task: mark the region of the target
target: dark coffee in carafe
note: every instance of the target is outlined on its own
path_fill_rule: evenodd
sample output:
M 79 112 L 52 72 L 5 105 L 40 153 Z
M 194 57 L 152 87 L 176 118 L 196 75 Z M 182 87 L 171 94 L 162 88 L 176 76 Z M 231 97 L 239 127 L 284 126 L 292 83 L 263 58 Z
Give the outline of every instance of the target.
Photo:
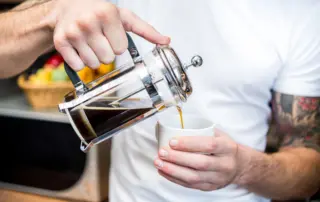
M 128 99 L 117 104 L 113 104 L 116 98 L 101 98 L 93 102 L 84 106 L 83 105 L 76 108 L 71 111 L 70 114 L 81 135 L 82 135 L 86 142 L 89 142 L 97 137 L 105 134 L 127 124 L 132 120 L 144 115 L 146 113 L 150 112 L 153 108 L 151 104 L 148 100 L 138 99 Z

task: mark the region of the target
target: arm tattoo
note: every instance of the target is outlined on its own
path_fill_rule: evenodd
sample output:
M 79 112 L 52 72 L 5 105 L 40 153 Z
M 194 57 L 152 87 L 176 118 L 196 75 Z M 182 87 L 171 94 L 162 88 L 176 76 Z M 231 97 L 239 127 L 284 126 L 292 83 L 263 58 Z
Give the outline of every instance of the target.
M 320 152 L 320 97 L 304 97 L 285 94 L 278 93 L 274 93 L 272 105 L 273 109 L 273 113 L 276 129 L 271 130 L 268 139 L 272 140 L 276 140 L 279 147 L 284 147 L 288 146 L 295 147 L 305 147 L 312 148 Z

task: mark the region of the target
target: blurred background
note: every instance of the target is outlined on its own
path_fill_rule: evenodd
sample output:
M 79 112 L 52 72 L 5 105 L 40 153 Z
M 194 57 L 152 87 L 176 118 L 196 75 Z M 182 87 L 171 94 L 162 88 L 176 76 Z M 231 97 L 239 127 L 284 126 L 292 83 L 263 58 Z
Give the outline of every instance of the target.
M 108 191 L 108 182 L 110 142 L 106 142 L 93 149 L 88 153 L 83 153 L 80 149 L 80 140 L 74 132 L 66 116 L 58 111 L 57 105 L 63 101 L 65 94 L 73 90 L 73 86 L 65 73 L 63 59 L 55 50 L 51 52 L 41 56 L 25 71 L 13 78 L 0 80 L 0 108 L 1 136 L 0 157 L 2 161 L 0 168 L 0 202 L 14 201 L 33 202 L 39 201 L 43 202 L 82 201 L 107 201 Z M 114 64 L 102 65 L 96 70 L 92 70 L 86 67 L 78 73 L 80 78 L 87 83 L 113 70 Z M 6 1 L 0 0 L 0 12 L 11 8 L 21 2 L 20 0 L 12 1 Z
M 1 136 L 0 157 L 2 161 L 0 168 L 0 202 L 14 201 L 33 202 L 41 201 L 46 202 L 80 201 L 97 202 L 107 201 L 108 195 L 108 177 L 110 158 L 110 141 L 99 145 L 86 154 L 80 150 L 80 141 L 72 129 L 66 116 L 58 111 L 57 106 L 63 99 L 64 95 L 74 89 L 64 70 L 64 60 L 55 50 L 39 57 L 29 69 L 13 78 L 0 80 L 0 108 Z M 113 70 L 114 64 L 102 65 L 96 70 L 92 70 L 86 67 L 78 73 L 82 80 L 87 83 Z M 0 12 L 9 9 L 23 1 L 21 0 L 0 0 Z M 305 201 L 320 201 L 319 194 Z M 267 149 L 272 152 L 272 147 Z

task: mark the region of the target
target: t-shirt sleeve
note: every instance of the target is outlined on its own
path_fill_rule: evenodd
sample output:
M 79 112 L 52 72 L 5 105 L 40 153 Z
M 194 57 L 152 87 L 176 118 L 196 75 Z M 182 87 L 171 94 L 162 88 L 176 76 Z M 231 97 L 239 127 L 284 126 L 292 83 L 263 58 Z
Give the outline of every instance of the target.
M 291 33 L 290 45 L 287 58 L 284 62 L 284 65 L 280 71 L 274 85 L 273 90 L 277 92 L 301 96 L 320 97 L 320 2 L 314 7 L 312 8 L 308 16 L 306 16 L 302 22 L 296 22 L 294 28 Z

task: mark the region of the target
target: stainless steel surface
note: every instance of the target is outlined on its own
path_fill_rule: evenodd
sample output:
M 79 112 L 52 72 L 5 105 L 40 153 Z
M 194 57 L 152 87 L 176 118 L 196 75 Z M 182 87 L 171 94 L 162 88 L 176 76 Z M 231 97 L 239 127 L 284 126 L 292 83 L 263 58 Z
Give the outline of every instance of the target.
M 131 76 L 129 73 L 134 70 L 135 66 L 131 65 L 125 65 L 117 70 L 116 70 L 97 79 L 87 84 L 86 87 L 89 89 L 84 94 L 78 97 L 73 95 L 76 95 L 76 90 L 69 95 L 65 96 L 69 99 L 68 97 L 73 98 L 68 101 L 59 104 L 59 109 L 62 113 L 66 109 L 74 108 L 75 107 L 86 102 L 95 97 L 105 92 L 110 92 L 110 94 L 115 92 L 116 87 L 124 83 L 125 82 L 130 80 Z
M 169 87 L 175 97 L 176 93 L 181 100 L 181 101 L 185 102 L 187 98 L 192 92 L 192 87 L 189 78 L 185 71 L 191 66 L 197 67 L 201 66 L 203 62 L 201 56 L 194 56 L 191 61 L 191 65 L 183 66 L 180 60 L 175 52 L 171 47 L 167 46 L 157 46 L 153 51 L 153 58 L 144 58 L 145 60 L 149 60 L 149 65 L 147 67 L 152 78 L 155 69 L 153 65 L 157 68 L 162 69 L 162 75 L 160 75 L 159 79 L 153 79 L 146 85 L 150 86 L 150 82 L 154 84 L 155 82 L 164 78 L 167 80 Z M 75 107 L 104 92 L 111 91 L 116 87 L 127 81 L 133 76 L 128 73 L 133 72 L 135 75 L 136 66 L 142 66 L 144 62 L 142 58 L 139 56 L 133 64 L 127 64 L 117 70 L 98 79 L 86 85 L 88 87 L 88 91 L 84 92 L 84 94 L 80 93 L 82 95 L 69 101 L 59 104 L 59 109 L 62 113 L 66 109 Z M 146 74 L 143 67 L 137 72 L 140 74 L 142 81 L 145 85 L 148 80 L 149 75 Z M 151 99 L 155 99 L 156 96 L 149 92 Z M 78 89 L 76 89 L 73 95 L 77 95 Z M 160 100 L 158 98 L 155 100 Z M 179 102 L 179 98 L 177 101 Z M 134 94 L 135 92 L 131 93 Z
M 76 94 L 77 96 L 81 96 L 81 95 L 85 94 L 85 93 L 88 89 L 85 84 L 81 81 L 75 85 Z
M 191 59 L 191 65 L 183 66 L 179 58 L 173 49 L 168 46 L 157 45 L 154 49 L 143 57 L 140 57 L 138 51 L 131 40 L 131 48 L 128 48 L 130 54 L 133 62 L 128 63 L 114 71 L 86 85 L 89 89 L 83 93 L 78 94 L 78 89 L 69 94 L 65 98 L 66 102 L 59 104 L 59 110 L 67 115 L 73 128 L 81 141 L 80 149 L 85 152 L 89 151 L 91 147 L 113 137 L 116 133 L 137 123 L 165 109 L 175 105 L 179 105 L 183 102 L 186 102 L 188 98 L 192 93 L 192 85 L 185 70 L 192 66 L 197 67 L 202 65 L 202 57 L 196 56 Z M 110 95 L 116 93 L 123 88 L 127 88 L 128 84 L 139 84 L 137 89 L 130 89 L 130 91 L 116 99 L 112 104 L 129 97 L 137 95 L 140 91 L 145 91 L 152 102 L 152 107 L 146 112 L 142 112 L 135 118 L 131 118 L 121 125 L 103 134 L 102 132 L 99 137 L 92 126 L 89 119 L 84 123 L 91 129 L 88 133 L 93 134 L 94 139 L 87 140 L 80 132 L 71 115 L 72 111 L 80 110 L 81 107 L 89 105 L 102 97 L 110 97 Z M 161 82 L 162 89 L 158 90 L 157 82 Z
M 179 96 L 179 97 L 182 102 L 186 102 L 188 97 L 192 94 L 193 89 L 191 83 L 185 70 L 186 70 L 191 66 L 197 67 L 201 66 L 203 62 L 201 57 L 199 56 L 194 56 L 191 60 L 191 65 L 183 66 L 178 56 L 174 50 L 174 49 L 168 46 L 157 46 L 154 52 L 155 56 L 159 55 L 162 63 L 165 68 L 163 72 L 164 75 L 172 92 L 175 97 Z
M 142 82 L 145 88 L 145 89 L 153 103 L 153 107 L 158 108 L 159 108 L 164 105 L 164 102 L 162 98 L 159 94 L 158 89 L 157 90 L 155 83 L 154 85 L 154 81 L 151 76 L 144 64 L 145 63 L 141 62 L 136 64 L 135 65 L 138 70 L 139 68 L 139 75 Z
M 201 56 L 195 55 L 197 56 L 195 56 L 191 59 L 191 63 L 184 66 L 185 71 L 186 70 L 190 67 L 192 66 L 195 67 L 199 67 L 203 64 L 203 60 Z
M 109 104 L 111 105 L 115 105 L 121 102 L 122 101 L 127 99 L 138 93 L 139 93 L 145 90 L 144 86 L 143 88 L 138 88 L 140 89 L 135 90 L 132 92 L 123 97 L 122 97 L 119 99 Z M 162 79 L 158 80 L 153 83 L 156 84 L 164 80 Z

